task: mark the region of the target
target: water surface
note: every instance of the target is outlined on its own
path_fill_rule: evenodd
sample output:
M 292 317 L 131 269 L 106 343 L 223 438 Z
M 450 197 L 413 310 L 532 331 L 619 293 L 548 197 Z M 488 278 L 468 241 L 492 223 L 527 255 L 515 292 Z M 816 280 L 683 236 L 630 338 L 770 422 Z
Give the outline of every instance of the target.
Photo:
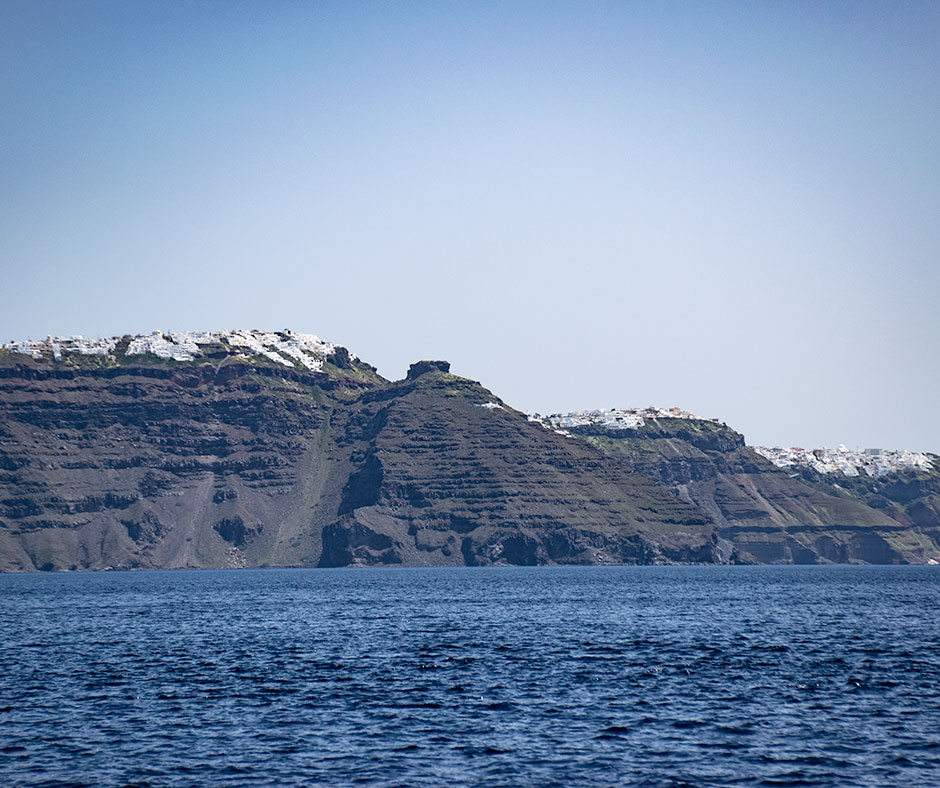
M 0 575 L 0 785 L 53 785 L 610 786 L 926 786 L 940 781 L 940 567 L 613 567 L 563 568 L 228 571 Z

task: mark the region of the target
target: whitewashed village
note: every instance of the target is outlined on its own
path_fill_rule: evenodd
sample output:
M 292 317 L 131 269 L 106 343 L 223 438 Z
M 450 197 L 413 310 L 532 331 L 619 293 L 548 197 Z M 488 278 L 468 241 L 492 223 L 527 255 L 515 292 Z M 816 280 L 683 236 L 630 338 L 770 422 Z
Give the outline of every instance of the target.
M 862 473 L 875 477 L 902 470 L 929 471 L 932 466 L 927 454 L 904 450 L 868 449 L 848 449 L 843 444 L 834 449 L 824 448 L 810 450 L 798 447 L 751 447 L 779 468 L 793 468 L 808 467 L 820 473 L 841 473 L 847 476 L 858 476 Z
M 667 409 L 650 406 L 645 408 L 636 408 L 582 411 L 571 412 L 563 414 L 554 414 L 543 417 L 538 414 L 529 415 L 529 421 L 538 421 L 565 435 L 568 428 L 594 425 L 613 430 L 634 429 L 641 427 L 649 420 L 661 418 L 676 418 L 694 420 L 704 420 L 691 413 L 676 407 Z M 720 423 L 718 418 L 706 419 L 715 423 Z
M 928 454 L 906 450 L 866 449 L 851 450 L 842 445 L 834 449 L 827 448 L 807 449 L 796 447 L 771 447 L 751 446 L 753 450 L 780 468 L 810 468 L 821 474 L 840 473 L 846 476 L 858 476 L 862 473 L 876 477 L 903 470 L 929 471 L 932 465 Z M 648 421 L 663 419 L 685 419 L 723 423 L 717 418 L 705 419 L 677 407 L 667 408 L 652 407 L 638 408 L 580 411 L 544 416 L 532 413 L 528 418 L 562 435 L 571 435 L 568 429 L 586 426 L 600 426 L 610 430 L 628 430 L 641 428 Z
M 151 355 L 161 359 L 188 362 L 202 356 L 204 346 L 222 343 L 233 349 L 236 355 L 259 356 L 286 367 L 295 368 L 298 364 L 312 371 L 321 371 L 325 357 L 335 352 L 336 346 L 311 334 L 296 333 L 289 330 L 278 332 L 254 330 L 224 330 L 220 331 L 155 332 L 127 337 L 128 341 L 124 356 Z M 836 448 L 805 449 L 798 447 L 750 447 L 779 468 L 810 468 L 822 474 L 838 473 L 856 477 L 862 473 L 875 477 L 902 470 L 928 471 L 932 466 L 928 455 L 907 450 L 861 449 L 851 450 L 841 445 Z M 705 419 L 677 407 L 667 408 L 652 407 L 602 409 L 545 415 L 531 414 L 528 418 L 562 435 L 571 436 L 570 429 L 585 426 L 600 426 L 610 430 L 632 430 L 659 419 L 685 419 L 723 423 L 717 418 Z M 67 337 L 48 337 L 42 340 L 13 341 L 0 345 L 3 350 L 40 359 L 50 356 L 58 362 L 71 353 L 88 356 L 106 356 L 112 354 L 124 337 L 91 339 L 76 335 Z M 480 406 L 489 409 L 502 408 L 491 401 Z
M 190 331 L 176 332 L 155 332 L 148 334 L 131 336 L 124 356 L 150 355 L 163 359 L 184 362 L 192 361 L 203 354 L 201 346 L 224 343 L 234 349 L 237 355 L 259 355 L 285 367 L 295 367 L 297 363 L 312 371 L 321 371 L 324 358 L 335 351 L 335 346 L 311 334 L 295 333 L 289 330 L 274 332 L 254 330 L 233 330 L 201 332 Z M 77 335 L 68 337 L 48 337 L 43 340 L 14 341 L 0 346 L 4 350 L 40 359 L 49 353 L 57 361 L 62 360 L 64 354 L 73 353 L 89 356 L 112 354 L 122 338 L 88 339 Z

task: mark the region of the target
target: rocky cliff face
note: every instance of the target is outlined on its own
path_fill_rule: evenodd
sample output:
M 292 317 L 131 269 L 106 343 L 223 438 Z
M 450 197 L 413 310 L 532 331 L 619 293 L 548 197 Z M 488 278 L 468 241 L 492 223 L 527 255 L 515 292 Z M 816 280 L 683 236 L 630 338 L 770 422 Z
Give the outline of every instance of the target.
M 0 359 L 0 570 L 205 567 L 579 563 L 688 561 L 711 562 L 728 558 L 708 517 L 670 492 L 585 444 L 564 439 L 530 423 L 476 383 L 451 375 L 445 362 L 420 362 L 400 383 L 389 383 L 347 353 L 335 352 L 317 372 L 242 358 L 217 347 L 211 357 L 185 362 L 127 358 L 31 359 L 12 353 Z
M 715 523 L 720 538 L 733 544 L 740 560 L 774 563 L 859 562 L 874 563 L 920 563 L 940 558 L 940 505 L 940 474 L 894 474 L 879 478 L 830 478 L 808 470 L 799 474 L 781 470 L 744 445 L 744 437 L 725 426 L 702 420 L 656 419 L 635 430 L 608 430 L 601 427 L 579 427 L 571 432 L 633 468 L 661 483 L 708 514 Z
M 327 462 L 319 446 L 333 410 L 381 380 L 366 366 L 308 374 L 225 359 L 220 363 L 130 365 L 16 363 L 0 366 L 0 569 L 217 566 L 302 563 L 319 553 L 318 537 L 308 527 L 324 497 Z
M 587 445 L 549 433 L 506 406 L 478 384 L 449 374 L 445 367 L 423 364 L 414 366 L 405 381 L 363 395 L 335 426 L 334 442 L 347 450 L 351 466 L 334 521 L 324 528 L 320 566 L 400 562 L 412 565 L 489 564 L 712 562 L 722 558 L 711 521 L 695 507 Z
M 28 354 L 0 349 L 0 570 L 206 567 L 767 562 L 922 562 L 940 557 L 940 472 L 838 480 L 783 472 L 745 446 L 742 436 L 721 425 L 690 419 L 652 419 L 635 431 L 580 427 L 570 438 L 533 423 L 477 383 L 451 374 L 446 361 L 414 363 L 405 380 L 390 383 L 348 352 L 307 335 L 229 332 L 216 335 L 148 335 L 150 352 L 126 353 L 138 340 L 99 341 L 106 353 L 82 356 L 36 342 Z

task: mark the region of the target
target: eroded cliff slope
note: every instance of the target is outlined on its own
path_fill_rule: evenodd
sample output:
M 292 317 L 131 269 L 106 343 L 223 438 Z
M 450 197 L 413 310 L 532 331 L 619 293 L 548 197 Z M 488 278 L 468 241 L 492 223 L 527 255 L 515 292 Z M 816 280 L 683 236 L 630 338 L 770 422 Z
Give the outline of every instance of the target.
M 182 364 L 152 360 L 79 359 L 69 364 L 6 359 L 0 367 L 0 569 L 279 565 L 309 563 L 319 555 L 319 535 L 310 528 L 331 500 L 329 461 L 323 447 L 332 412 L 366 389 L 383 383 L 370 367 L 341 355 L 324 365 L 324 372 L 284 369 L 227 354 L 220 358 Z
M 746 445 L 743 436 L 722 424 L 698 419 L 656 418 L 634 429 L 609 430 L 597 425 L 572 428 L 573 439 L 583 439 L 672 490 L 707 513 L 715 523 L 720 537 L 734 545 L 739 560 L 773 563 L 861 562 L 872 563 L 921 563 L 940 558 L 940 472 L 898 473 L 876 479 L 816 473 L 808 470 L 799 473 L 780 469 Z
M 346 414 L 333 440 L 348 447 L 353 464 L 335 520 L 324 528 L 321 565 L 346 565 L 351 563 L 486 564 L 709 562 L 724 560 L 711 522 L 699 509 L 586 444 L 550 433 L 510 408 L 477 383 L 449 374 L 444 367 L 414 366 L 407 380 L 364 394 Z
M 402 381 L 389 382 L 342 347 L 293 332 L 227 331 L 13 343 L 0 349 L 0 571 L 202 567 L 768 562 L 855 562 L 888 563 L 940 561 L 940 459 L 931 467 L 873 478 L 781 469 L 745 445 L 743 437 L 722 424 L 690 417 L 640 419 L 623 410 L 614 429 L 593 423 L 560 434 L 516 411 L 478 383 L 451 374 L 447 362 L 419 361 Z
M 406 380 L 391 384 L 341 348 L 290 364 L 226 342 L 201 346 L 199 355 L 179 359 L 124 353 L 130 341 L 108 343 L 104 355 L 54 357 L 40 345 L 35 357 L 3 351 L 0 360 L 0 566 L 1 570 L 279 566 L 702 562 L 727 561 L 731 550 L 721 545 L 710 518 L 693 505 L 587 444 L 566 440 L 530 423 L 478 384 L 450 374 L 444 362 L 415 364 Z M 293 348 L 290 335 L 270 340 Z M 158 336 L 150 346 L 164 352 Z

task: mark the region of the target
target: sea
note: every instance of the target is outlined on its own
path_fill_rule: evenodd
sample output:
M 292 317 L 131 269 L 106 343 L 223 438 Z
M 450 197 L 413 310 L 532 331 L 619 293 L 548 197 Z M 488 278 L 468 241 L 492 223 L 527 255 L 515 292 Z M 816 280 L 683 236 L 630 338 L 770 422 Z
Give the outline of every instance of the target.
M 0 786 L 574 786 L 940 786 L 940 566 L 659 566 L 620 567 L 317 569 L 0 574 Z

